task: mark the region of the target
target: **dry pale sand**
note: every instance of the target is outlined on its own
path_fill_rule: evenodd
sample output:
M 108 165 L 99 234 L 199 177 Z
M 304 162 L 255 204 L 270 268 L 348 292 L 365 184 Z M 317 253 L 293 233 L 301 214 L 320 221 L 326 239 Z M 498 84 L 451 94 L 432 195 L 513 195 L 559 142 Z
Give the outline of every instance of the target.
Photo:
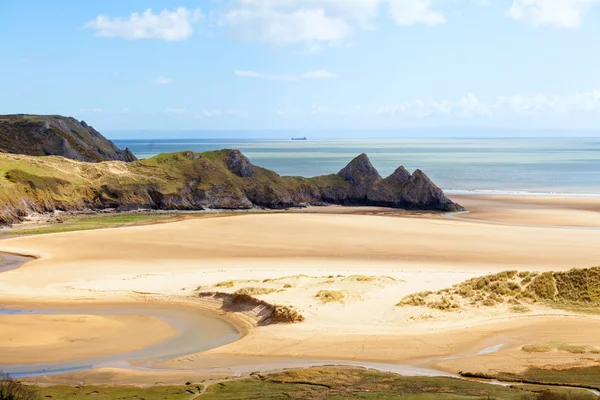
M 470 212 L 459 217 L 465 219 L 473 219 L 488 220 L 503 223 L 546 226 L 550 225 L 592 227 L 600 227 L 600 197 L 530 196 L 503 196 L 479 195 L 475 196 L 455 195 L 451 198 L 467 208 Z
M 515 216 L 513 205 L 518 200 L 467 198 L 474 207 L 473 217 L 509 222 L 515 217 L 519 226 L 491 224 L 465 220 L 450 220 L 437 215 L 399 217 L 389 210 L 351 209 L 373 215 L 349 215 L 336 210 L 319 209 L 317 213 L 280 213 L 191 220 L 157 225 L 18 238 L 0 242 L 0 250 L 40 256 L 17 270 L 0 274 L 0 301 L 40 303 L 44 301 L 79 302 L 140 301 L 174 299 L 193 294 L 198 285 L 204 290 L 234 291 L 244 287 L 275 288 L 275 293 L 257 296 L 270 302 L 296 306 L 307 319 L 301 324 L 258 327 L 236 342 L 207 352 L 160 363 L 161 368 L 192 371 L 231 367 L 243 362 L 256 365 L 279 358 L 363 360 L 436 366 L 455 372 L 459 370 L 520 369 L 536 362 L 531 356 L 520 357 L 520 346 L 536 341 L 566 341 L 565 332 L 578 332 L 569 342 L 600 346 L 600 318 L 595 316 L 574 316 L 564 311 L 534 307 L 526 316 L 513 314 L 504 306 L 451 312 L 394 306 L 405 295 L 426 290 L 439 290 L 477 276 L 510 269 L 543 271 L 600 265 L 600 229 L 572 229 L 551 227 L 558 215 L 564 221 L 575 211 L 592 213 L 596 211 L 565 208 L 563 202 L 548 202 L 549 213 L 523 220 Z M 323 304 L 314 296 L 321 290 L 341 291 L 344 298 L 340 303 Z M 477 356 L 483 348 L 504 345 L 498 353 Z M 215 288 L 216 283 L 235 280 L 232 288 Z M 571 354 L 568 362 L 576 362 L 584 356 Z M 450 360 L 437 359 L 450 356 L 461 356 Z M 358 274 L 374 278 L 357 279 Z M 521 200 L 528 208 L 530 200 Z
M 50 362 L 82 358 L 88 358 L 140 349 L 167 340 L 176 334 L 177 330 L 165 322 L 154 318 L 143 316 L 60 315 L 0 315 L 0 350 L 2 365 Z

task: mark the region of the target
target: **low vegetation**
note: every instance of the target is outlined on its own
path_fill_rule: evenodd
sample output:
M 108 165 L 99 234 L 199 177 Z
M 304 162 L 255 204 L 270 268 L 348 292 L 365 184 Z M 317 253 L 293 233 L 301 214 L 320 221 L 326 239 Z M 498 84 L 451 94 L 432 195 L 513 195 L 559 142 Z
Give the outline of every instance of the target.
M 521 373 L 511 373 L 503 372 L 491 374 L 469 373 L 460 373 L 466 377 L 471 377 L 483 379 L 496 379 L 505 382 L 536 384 L 554 386 L 567 386 L 585 388 L 600 391 L 600 366 L 595 366 L 591 367 L 582 367 L 563 369 L 541 368 L 530 368 Z
M 235 292 L 235 294 L 250 295 L 250 296 L 265 295 L 279 291 L 276 289 L 270 288 L 250 287 L 246 287 L 240 289 Z
M 406 377 L 393 374 L 359 368 L 319 367 L 307 369 L 286 371 L 273 374 L 253 374 L 250 378 L 223 382 L 209 386 L 200 399 L 228 400 L 239 399 L 398 399 L 418 400 L 485 399 L 530 400 L 591 400 L 596 398 L 593 394 L 582 391 L 556 388 L 550 389 L 538 386 L 516 387 L 511 388 L 459 379 L 428 377 Z
M 347 293 L 344 291 L 325 290 L 321 290 L 316 293 L 314 297 L 324 304 L 328 303 L 337 302 L 343 302 L 347 297 Z
M 253 373 L 250 377 L 240 379 L 234 378 L 203 385 L 188 382 L 184 385 L 156 385 L 145 387 L 124 386 L 86 385 L 71 386 L 63 385 L 38 387 L 21 384 L 5 376 L 0 381 L 0 400 L 37 400 L 41 399 L 64 400 L 72 399 L 125 400 L 185 400 L 196 399 L 219 400 L 260 399 L 300 399 L 305 400 L 338 399 L 370 399 L 445 400 L 471 399 L 542 400 L 590 400 L 598 398 L 591 393 L 583 390 L 529 384 L 510 387 L 506 387 L 469 380 L 437 377 L 408 377 L 368 369 L 351 367 L 316 367 L 306 369 L 290 370 L 269 374 Z
M 214 285 L 215 287 L 224 288 L 231 288 L 235 286 L 235 281 L 231 280 L 226 281 L 220 282 Z
M 156 385 L 147 387 L 127 386 L 115 386 L 101 385 L 79 386 L 74 387 L 63 385 L 40 388 L 40 392 L 44 400 L 60 400 L 83 399 L 106 400 L 180 400 L 189 400 L 199 395 L 203 389 L 203 385 L 190 385 L 170 386 Z
M 491 307 L 501 304 L 506 304 L 513 313 L 525 313 L 530 311 L 528 304 L 540 303 L 555 307 L 576 309 L 580 311 L 595 311 L 600 305 L 600 267 L 582 269 L 575 269 L 565 272 L 546 272 L 546 273 L 507 271 L 492 275 L 474 278 L 452 287 L 436 292 L 422 292 L 409 295 L 402 299 L 397 306 L 422 306 L 442 310 L 455 310 L 466 307 Z
M 526 345 L 521 348 L 522 351 L 530 353 L 545 353 L 549 352 L 554 351 L 566 352 L 574 354 L 600 354 L 600 349 L 587 345 L 578 345 L 556 342 L 549 342 L 547 343 L 538 343 L 534 344 Z
M 13 379 L 8 375 L 0 372 L 0 400 L 39 400 L 40 398 L 39 392 L 36 388 L 31 386 L 25 385 Z

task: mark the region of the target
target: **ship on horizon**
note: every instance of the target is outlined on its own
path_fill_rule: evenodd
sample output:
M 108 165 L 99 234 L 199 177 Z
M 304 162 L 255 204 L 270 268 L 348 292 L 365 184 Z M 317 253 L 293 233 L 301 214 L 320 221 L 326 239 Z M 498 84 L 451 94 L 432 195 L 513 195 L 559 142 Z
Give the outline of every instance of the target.
M 305 141 L 308 139 L 305 137 L 292 137 L 291 140 L 294 141 Z

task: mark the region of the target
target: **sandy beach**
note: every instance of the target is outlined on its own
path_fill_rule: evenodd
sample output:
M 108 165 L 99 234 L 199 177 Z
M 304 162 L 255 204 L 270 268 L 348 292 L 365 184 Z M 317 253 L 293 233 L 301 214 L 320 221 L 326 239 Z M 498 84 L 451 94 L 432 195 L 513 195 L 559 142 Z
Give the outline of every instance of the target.
M 203 312 L 224 315 L 220 308 L 197 297 L 196 290 L 229 292 L 245 288 L 265 289 L 257 297 L 271 303 L 294 306 L 307 318 L 302 324 L 253 326 L 251 321 L 233 317 L 232 322 L 243 325 L 244 337 L 232 343 L 204 352 L 156 362 L 165 372 L 96 370 L 96 379 L 112 382 L 145 381 L 149 375 L 167 378 L 173 370 L 200 375 L 231 374 L 238 365 L 278 365 L 278 360 L 340 360 L 407 364 L 453 372 L 470 369 L 482 372 L 497 370 L 518 371 L 533 365 L 584 365 L 592 361 L 586 355 L 555 352 L 541 355 L 522 352 L 521 346 L 537 342 L 564 342 L 600 347 L 600 316 L 581 315 L 536 304 L 525 314 L 514 314 L 507 305 L 455 311 L 434 310 L 423 307 L 408 308 L 395 306 L 403 297 L 417 292 L 441 290 L 475 277 L 507 270 L 532 271 L 566 270 L 600 265 L 600 200 L 596 198 L 461 196 L 452 197 L 472 211 L 452 220 L 439 214 L 407 213 L 375 208 L 313 208 L 299 212 L 252 214 L 218 218 L 191 218 L 178 222 L 123 228 L 16 238 L 0 241 L 0 251 L 37 256 L 19 269 L 0 273 L 0 304 L 100 304 L 114 302 L 197 306 Z M 65 356 L 88 356 L 127 351 L 162 341 L 173 335 L 176 329 L 163 322 L 144 317 L 122 319 L 115 316 L 32 316 L 4 315 L 0 317 L 0 352 L 5 363 L 63 360 Z M 315 296 L 323 289 L 343 293 L 342 301 L 325 303 Z M 42 326 L 54 326 L 42 336 L 27 333 Z M 142 330 L 151 330 L 154 334 L 137 341 Z

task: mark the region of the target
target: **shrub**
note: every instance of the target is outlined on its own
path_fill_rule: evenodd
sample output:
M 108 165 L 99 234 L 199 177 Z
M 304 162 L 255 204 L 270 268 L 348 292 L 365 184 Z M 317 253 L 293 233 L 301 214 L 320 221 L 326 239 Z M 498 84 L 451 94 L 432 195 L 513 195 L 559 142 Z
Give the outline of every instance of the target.
M 528 287 L 529 290 L 535 294 L 538 298 L 546 300 L 554 300 L 556 295 L 557 291 L 554 278 L 552 272 L 546 272 L 536 277 L 533 281 Z
M 16 381 L 6 374 L 0 372 L 0 400 L 37 400 L 41 397 L 38 392 L 35 388 L 28 386 Z
M 440 309 L 438 310 L 446 311 L 458 309 L 460 308 L 460 306 L 455 300 L 453 296 L 443 296 L 442 299 L 437 301 L 428 303 L 427 306 L 431 308 Z

